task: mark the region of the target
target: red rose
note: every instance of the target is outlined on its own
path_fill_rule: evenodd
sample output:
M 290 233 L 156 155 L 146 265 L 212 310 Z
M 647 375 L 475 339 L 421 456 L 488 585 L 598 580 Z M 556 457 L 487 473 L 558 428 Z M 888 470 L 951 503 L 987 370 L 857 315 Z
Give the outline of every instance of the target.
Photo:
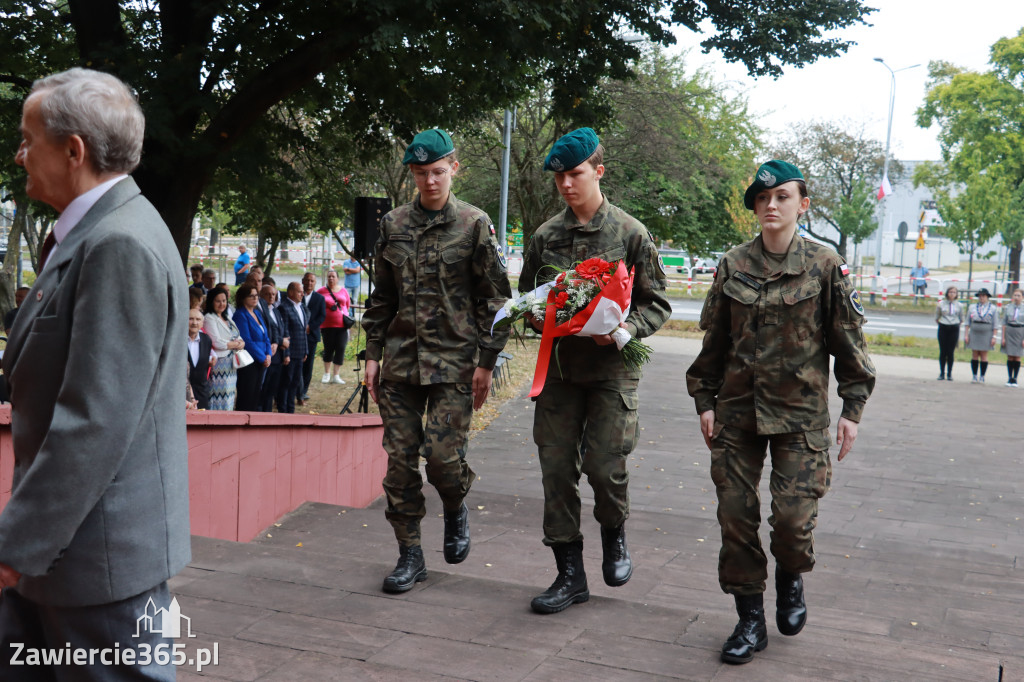
M 560 273 L 559 273 L 555 280 L 556 285 L 557 284 L 561 284 L 564 280 L 566 276 L 566 272 L 564 271 Z
M 610 264 L 602 259 L 598 258 L 591 258 L 579 264 L 575 269 L 578 275 L 586 279 L 594 279 L 609 271 Z
M 558 309 L 563 309 L 570 295 L 564 291 L 557 295 L 554 301 L 554 306 Z

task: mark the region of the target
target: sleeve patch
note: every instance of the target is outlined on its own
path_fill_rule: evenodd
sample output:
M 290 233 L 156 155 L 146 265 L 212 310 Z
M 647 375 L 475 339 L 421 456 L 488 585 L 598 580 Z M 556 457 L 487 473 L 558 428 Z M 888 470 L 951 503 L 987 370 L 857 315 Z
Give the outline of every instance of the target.
M 858 290 L 854 289 L 851 293 L 849 298 L 853 308 L 859 315 L 864 316 L 865 313 Z

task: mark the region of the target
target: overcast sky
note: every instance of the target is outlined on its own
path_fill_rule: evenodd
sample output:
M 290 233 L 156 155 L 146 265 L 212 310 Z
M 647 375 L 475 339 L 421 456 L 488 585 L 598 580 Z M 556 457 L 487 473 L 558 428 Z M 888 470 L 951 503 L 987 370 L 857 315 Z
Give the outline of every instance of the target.
M 896 73 L 896 91 L 891 145 L 895 157 L 904 160 L 939 159 L 940 152 L 935 129 L 927 130 L 916 127 L 916 111 L 924 98 L 929 60 L 944 60 L 975 71 L 987 71 L 990 46 L 1000 38 L 1015 36 L 1024 25 L 1024 0 L 868 0 L 867 4 L 878 9 L 868 19 L 872 26 L 858 26 L 837 34 L 856 43 L 844 56 L 822 60 L 801 69 L 789 67 L 778 80 L 749 78 L 741 65 L 727 64 L 716 52 L 704 56 L 699 47 L 700 37 L 684 29 L 676 33 L 681 47 L 690 49 L 687 60 L 688 67 L 708 66 L 718 81 L 747 94 L 751 110 L 768 130 L 780 128 L 793 121 L 847 118 L 868 124 L 868 134 L 885 143 L 891 75 L 887 69 L 872 59 L 880 57 L 895 71 L 918 63 L 922 66 Z

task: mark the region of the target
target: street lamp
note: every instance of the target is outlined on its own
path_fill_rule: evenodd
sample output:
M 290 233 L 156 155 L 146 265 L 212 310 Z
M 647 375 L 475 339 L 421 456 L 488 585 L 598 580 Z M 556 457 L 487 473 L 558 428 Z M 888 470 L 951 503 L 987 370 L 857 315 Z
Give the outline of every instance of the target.
M 918 64 L 894 70 L 886 64 L 882 58 L 874 58 L 874 61 L 879 62 L 890 71 L 891 79 L 886 144 L 881 185 L 885 183 L 887 179 L 890 159 L 890 143 L 894 109 L 896 78 L 895 80 L 895 72 L 916 68 Z M 877 245 L 875 261 L 875 280 L 870 297 L 870 303 L 875 304 L 875 291 L 879 285 L 882 254 L 882 241 L 885 213 L 885 196 L 882 196 L 882 209 L 880 213 L 878 230 Z

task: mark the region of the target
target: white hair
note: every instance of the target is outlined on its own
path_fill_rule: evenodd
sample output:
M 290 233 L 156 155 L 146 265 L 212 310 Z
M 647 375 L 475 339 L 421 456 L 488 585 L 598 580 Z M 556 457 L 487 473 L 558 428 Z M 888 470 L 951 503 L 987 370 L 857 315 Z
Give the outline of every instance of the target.
M 110 74 L 78 67 L 34 81 L 29 97 L 41 97 L 39 110 L 42 121 L 48 135 L 60 140 L 76 134 L 83 139 L 94 169 L 98 172 L 130 173 L 140 164 L 145 126 L 144 115 L 133 93 L 126 84 Z

